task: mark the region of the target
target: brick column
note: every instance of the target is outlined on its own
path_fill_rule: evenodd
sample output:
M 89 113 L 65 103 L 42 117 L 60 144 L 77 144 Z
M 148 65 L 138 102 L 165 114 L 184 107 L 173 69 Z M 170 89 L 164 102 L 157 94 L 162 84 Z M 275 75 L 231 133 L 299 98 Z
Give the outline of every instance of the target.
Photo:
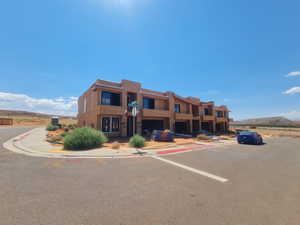
M 174 132 L 175 132 L 175 117 L 174 106 L 175 102 L 173 93 L 171 92 L 167 92 L 167 93 L 169 97 L 169 120 L 170 130 Z
M 127 117 L 125 113 L 125 112 L 127 109 L 127 104 L 128 106 L 127 99 L 127 89 L 124 89 L 122 92 L 122 99 L 121 97 L 122 105 L 122 109 L 123 115 L 121 116 L 120 123 L 121 123 L 120 126 L 121 135 L 122 137 L 126 137 L 127 135 Z
M 192 133 L 193 133 L 193 120 L 191 120 L 193 119 L 189 120 L 189 132 Z
M 137 103 L 140 105 L 139 112 L 136 118 L 136 133 L 140 135 L 142 135 L 142 121 L 143 105 L 143 97 L 140 91 L 140 88 L 137 94 Z

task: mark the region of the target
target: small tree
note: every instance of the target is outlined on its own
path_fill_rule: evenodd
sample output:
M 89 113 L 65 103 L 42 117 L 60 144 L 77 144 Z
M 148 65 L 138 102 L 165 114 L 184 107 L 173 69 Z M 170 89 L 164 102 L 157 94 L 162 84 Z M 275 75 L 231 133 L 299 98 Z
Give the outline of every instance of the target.
M 129 144 L 130 146 L 136 148 L 137 152 L 139 153 L 141 152 L 137 149 L 145 147 L 145 140 L 142 136 L 138 135 L 135 135 L 130 139 Z

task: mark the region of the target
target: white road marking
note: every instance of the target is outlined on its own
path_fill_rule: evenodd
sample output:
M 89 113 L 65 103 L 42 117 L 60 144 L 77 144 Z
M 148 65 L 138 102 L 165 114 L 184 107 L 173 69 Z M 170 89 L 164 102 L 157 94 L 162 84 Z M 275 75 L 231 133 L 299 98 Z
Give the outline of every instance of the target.
M 161 157 L 155 156 L 151 156 L 152 158 L 157 159 L 162 161 L 173 165 L 179 167 L 183 169 L 185 169 L 191 172 L 193 172 L 200 175 L 205 176 L 212 179 L 219 181 L 223 183 L 228 181 L 228 179 L 217 176 L 210 173 L 208 173 L 204 171 L 198 170 L 188 166 L 181 164 L 175 162 Z

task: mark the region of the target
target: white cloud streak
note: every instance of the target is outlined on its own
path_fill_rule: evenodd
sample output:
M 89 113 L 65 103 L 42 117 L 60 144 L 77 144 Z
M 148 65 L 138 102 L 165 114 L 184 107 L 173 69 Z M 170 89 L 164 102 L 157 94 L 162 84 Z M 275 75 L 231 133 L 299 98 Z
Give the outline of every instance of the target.
M 76 116 L 77 112 L 77 97 L 60 97 L 52 99 L 46 98 L 35 98 L 22 94 L 8 93 L 4 92 L 0 92 L 0 109 L 13 110 L 18 110 L 34 112 L 50 114 L 61 115 L 72 116 Z
M 283 92 L 283 94 L 294 95 L 292 94 L 300 93 L 300 87 L 295 87 L 291 88 Z
M 295 72 L 291 72 L 286 75 L 286 77 L 300 76 L 300 71 L 293 71 Z

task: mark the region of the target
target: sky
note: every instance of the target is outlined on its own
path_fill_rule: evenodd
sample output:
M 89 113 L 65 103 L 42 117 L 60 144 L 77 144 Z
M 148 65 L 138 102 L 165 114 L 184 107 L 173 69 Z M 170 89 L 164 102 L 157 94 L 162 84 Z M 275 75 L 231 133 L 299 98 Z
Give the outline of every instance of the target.
M 204 101 L 214 100 L 217 105 L 228 105 L 231 111 L 231 116 L 236 120 L 259 117 L 278 116 L 285 116 L 290 119 L 300 119 L 300 42 L 299 15 L 300 1 L 258 0 L 247 1 L 233 0 L 65 0 L 55 0 L 47 1 L 33 0 L 21 1 L 11 0 L 2 2 L 0 10 L 0 109 L 14 109 L 64 115 L 77 115 L 77 99 L 97 78 L 118 82 L 125 79 L 141 82 L 144 88 L 160 91 L 173 91 L 182 96 L 195 96 Z

